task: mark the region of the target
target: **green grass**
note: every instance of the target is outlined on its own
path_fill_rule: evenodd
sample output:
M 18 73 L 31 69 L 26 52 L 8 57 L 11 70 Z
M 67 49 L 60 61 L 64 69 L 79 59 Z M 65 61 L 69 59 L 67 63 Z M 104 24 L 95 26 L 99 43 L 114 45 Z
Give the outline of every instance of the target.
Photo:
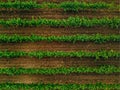
M 67 68 L 63 67 L 57 68 L 26 68 L 28 69 L 24 68 L 0 68 L 0 74 L 15 75 L 28 74 L 32 75 L 30 74 L 35 74 L 50 75 L 60 74 L 64 74 L 67 75 L 65 74 L 78 73 L 87 73 L 85 74 L 89 73 L 104 74 L 105 74 L 120 73 L 120 67 L 118 67 L 107 65 L 103 65 L 105 66 L 93 67 L 82 66 L 78 67 L 71 67 Z
M 31 57 L 35 57 L 41 59 L 41 58 L 50 57 L 76 57 L 81 58 L 85 57 L 90 58 L 101 59 L 99 58 L 103 59 L 114 58 L 119 58 L 120 56 L 120 52 L 112 51 L 113 50 L 109 51 L 104 51 L 90 52 L 81 51 L 75 52 L 71 52 L 57 51 L 38 51 L 30 52 L 16 51 L 0 51 L 0 58 L 10 58 L 25 57 L 26 56 Z
M 100 2 L 92 3 L 88 2 L 90 3 L 83 2 L 73 1 L 74 2 L 68 1 L 62 2 L 58 4 L 56 3 L 52 3 L 52 2 L 50 3 L 44 2 L 40 4 L 39 4 L 35 1 L 31 0 L 27 1 L 20 1 L 16 0 L 13 2 L 9 1 L 5 2 L 0 1 L 0 8 L 4 8 L 8 9 L 8 8 L 23 9 L 28 9 L 26 10 L 37 8 L 55 8 L 64 9 L 64 11 L 74 11 L 76 12 L 81 9 L 116 9 L 120 7 L 116 6 L 112 3 Z
M 12 26 L 16 27 L 19 26 L 23 27 L 32 26 L 45 26 L 60 27 L 93 27 L 97 26 L 104 27 L 116 28 L 120 28 L 120 18 L 116 17 L 110 18 L 105 17 L 100 19 L 94 18 L 91 19 L 83 17 L 84 18 L 76 17 L 70 17 L 66 19 L 58 19 L 60 20 L 54 19 L 48 19 L 42 18 L 34 19 L 34 18 L 30 20 L 27 19 L 15 18 L 7 20 L 5 20 L 1 19 L 0 21 L 0 25 L 7 27 Z
M 85 34 L 79 35 L 63 36 L 65 35 L 61 36 L 47 36 L 49 37 L 34 35 L 27 36 L 19 35 L 16 34 L 12 35 L 0 34 L 0 43 L 15 43 L 30 42 L 44 41 L 53 42 L 51 41 L 64 42 L 70 42 L 74 43 L 79 42 L 92 42 L 97 43 L 101 44 L 99 43 L 114 42 L 120 42 L 120 35 L 113 35 L 115 34 L 109 35 L 105 35 L 97 34 L 89 35 Z
M 120 88 L 120 84 L 106 84 L 98 82 L 99 83 L 93 84 L 49 84 L 51 83 L 47 84 L 40 83 L 36 84 L 26 84 L 20 83 L 22 84 L 16 83 L 1 83 L 0 86 L 0 90 L 87 90 L 85 89 L 94 90 L 101 90 L 99 89 L 108 90 L 115 89 L 119 90 Z

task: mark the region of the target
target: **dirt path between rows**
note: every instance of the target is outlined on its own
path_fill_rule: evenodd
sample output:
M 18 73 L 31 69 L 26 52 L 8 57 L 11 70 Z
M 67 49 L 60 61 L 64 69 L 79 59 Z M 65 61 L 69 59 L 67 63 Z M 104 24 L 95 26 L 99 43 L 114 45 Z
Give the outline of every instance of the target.
M 89 83 L 94 84 L 92 83 L 100 82 L 110 84 L 120 83 L 119 79 L 119 75 L 104 75 L 88 74 L 73 74 L 69 75 L 24 75 L 12 76 L 0 75 L 0 82 L 6 82 L 8 81 L 14 83 L 28 83 L 26 84 L 34 83 L 38 83 L 42 82 L 44 83 L 63 84 L 71 83 L 78 84 L 85 84 Z
M 22 14 L 20 14 L 21 19 L 22 18 L 30 18 L 35 15 L 35 18 L 39 17 L 44 18 L 60 19 L 67 18 L 71 16 L 75 17 L 76 16 L 82 17 L 95 18 L 102 18 L 104 16 L 105 17 L 106 16 L 111 18 L 116 16 L 120 17 L 119 16 L 120 11 L 118 10 L 111 11 L 113 10 L 109 11 L 111 10 L 81 10 L 77 13 L 71 12 L 64 12 L 63 10 L 59 9 L 47 9 L 41 10 L 43 9 L 39 10 L 41 9 L 37 10 L 27 11 L 21 11 Z
M 4 27 L 0 27 L 0 34 L 13 34 L 28 35 L 33 34 L 47 36 L 55 35 L 56 36 L 68 35 L 83 34 L 91 34 L 89 35 L 94 34 L 98 34 L 96 33 L 102 34 L 106 34 L 104 35 L 111 34 L 119 34 L 119 29 L 114 29 L 106 27 L 93 27 L 89 28 L 81 27 L 77 28 L 69 27 L 53 27 L 41 26 L 39 27 L 19 27 L 15 28 L 14 26 L 14 28 L 10 27 L 12 28 L 8 27 L 9 28 Z
M 42 51 L 40 50 L 45 51 L 81 51 L 79 50 L 88 51 L 94 51 L 105 50 L 109 50 L 120 51 L 119 47 L 120 47 L 118 42 L 109 42 L 101 44 L 96 44 L 93 42 L 78 42 L 74 44 L 71 42 L 53 42 L 41 41 L 39 42 L 34 42 L 18 43 L 0 43 L 0 50 L 4 50 L 17 51 L 23 51 L 27 52 L 36 51 Z
M 58 19 L 63 19 L 67 18 L 71 16 L 75 17 L 76 16 L 82 17 L 95 18 L 100 18 L 104 17 L 102 16 L 111 18 L 114 17 L 119 17 L 120 10 L 93 10 L 89 9 L 85 10 L 81 10 L 77 13 L 71 12 L 64 12 L 64 10 L 60 9 L 34 9 L 32 10 L 15 10 L 11 11 L 13 10 L 7 11 L 9 10 L 5 11 L 7 10 L 0 10 L 0 19 L 3 19 L 14 18 L 12 17 L 17 18 L 15 17 L 26 18 L 31 19 L 33 17 L 37 18 L 39 17 L 43 18 Z
M 41 59 L 35 58 L 25 57 L 27 58 L 21 57 L 19 58 L 0 58 L 0 68 L 11 67 L 17 67 L 32 68 L 43 68 L 41 67 L 52 68 L 67 67 L 75 67 L 86 66 L 90 67 L 89 66 L 91 67 L 103 65 L 110 65 L 119 66 L 120 64 L 119 59 L 115 58 L 105 59 L 107 60 L 102 59 L 96 60 L 92 58 L 68 58 L 70 57 L 64 58 L 45 58 Z

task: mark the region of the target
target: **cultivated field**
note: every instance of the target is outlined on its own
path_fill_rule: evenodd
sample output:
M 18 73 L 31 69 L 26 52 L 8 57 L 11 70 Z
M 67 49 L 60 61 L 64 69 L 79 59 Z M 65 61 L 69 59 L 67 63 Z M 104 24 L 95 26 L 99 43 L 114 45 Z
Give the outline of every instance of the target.
M 119 0 L 76 0 L 38 0 L 34 1 L 30 0 L 0 0 L 0 90 L 120 90 L 120 45 L 119 47 L 120 37 L 119 33 L 120 25 L 120 9 Z

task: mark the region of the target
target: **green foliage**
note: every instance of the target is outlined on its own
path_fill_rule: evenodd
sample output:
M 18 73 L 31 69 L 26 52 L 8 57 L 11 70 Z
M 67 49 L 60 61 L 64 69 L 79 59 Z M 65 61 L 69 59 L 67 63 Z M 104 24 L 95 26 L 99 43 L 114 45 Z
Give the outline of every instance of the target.
M 80 2 L 76 1 L 74 2 L 66 1 L 68 2 L 63 2 L 60 4 L 60 8 L 62 8 L 66 11 L 71 11 L 78 12 L 78 10 L 83 9 L 107 9 L 114 6 L 113 4 L 108 4 L 104 2 L 88 3 L 84 2 Z
M 91 84 L 49 84 L 51 83 L 47 84 L 42 83 L 34 84 L 26 84 L 20 83 L 22 84 L 18 83 L 1 83 L 0 86 L 0 90 L 87 90 L 85 89 L 94 90 L 101 90 L 99 89 L 108 90 L 115 89 L 119 90 L 120 88 L 120 84 L 106 84 L 98 82 L 99 83 Z
M 24 26 L 22 27 L 29 26 L 40 26 L 44 25 L 56 27 L 62 27 L 60 26 L 65 27 L 91 27 L 98 26 L 105 27 L 105 26 L 113 28 L 120 28 L 120 18 L 116 17 L 110 18 L 105 17 L 100 19 L 95 18 L 91 19 L 87 18 L 83 17 L 85 18 L 75 17 L 70 17 L 67 19 L 58 19 L 60 20 L 54 19 L 43 19 L 45 18 L 41 19 L 43 18 L 34 19 L 34 18 L 30 20 L 26 19 L 16 18 L 15 20 L 15 18 L 7 20 L 0 20 L 0 25 L 7 26 Z
M 4 57 L 11 58 L 18 57 L 22 57 L 28 55 L 26 53 L 21 51 L 17 52 L 13 52 L 3 51 L 5 52 L 0 51 L 0 58 Z
M 16 0 L 13 2 L 9 0 L 6 2 L 0 2 L 0 8 L 7 8 L 5 9 L 9 8 L 22 9 L 27 9 L 40 8 L 40 5 L 35 2 L 37 1 L 28 0 L 30 1 L 24 1 L 24 2 Z
M 87 41 L 97 43 L 101 44 L 99 43 L 112 42 L 120 42 L 120 35 L 113 35 L 115 34 L 111 35 L 103 35 L 99 34 L 87 35 L 86 34 L 78 35 L 64 36 L 65 35 L 61 36 L 49 36 L 49 37 L 34 35 L 27 36 L 17 35 L 18 34 L 12 35 L 0 34 L 0 43 L 11 43 L 9 42 L 13 43 L 26 42 L 31 42 L 42 41 L 46 41 L 51 42 L 51 41 L 66 42 L 74 42 L 72 43 L 81 42 L 89 42 Z
M 64 11 L 75 11 L 75 12 L 78 11 L 80 9 L 80 7 L 79 7 L 81 3 L 78 2 L 63 2 L 60 4 L 60 7 L 64 9 Z M 83 3 L 82 3 L 83 4 Z M 82 8 L 82 7 L 81 8 Z
M 11 8 L 22 9 L 26 9 L 41 8 L 57 8 L 64 9 L 66 11 L 75 11 L 75 12 L 81 9 L 106 9 L 115 8 L 114 4 L 111 4 L 103 2 L 89 3 L 83 2 L 79 2 L 75 1 L 73 2 L 69 1 L 60 3 L 60 4 L 50 2 L 52 3 L 50 3 L 44 2 L 40 4 L 39 4 L 35 1 L 31 0 L 27 1 L 24 1 L 16 0 L 13 2 L 9 0 L 6 2 L 4 2 L 0 1 L 0 8 Z
M 40 59 L 46 57 L 77 57 L 81 58 L 85 57 L 90 58 L 101 59 L 99 58 L 105 59 L 112 58 L 110 57 L 119 58 L 120 57 L 120 53 L 119 52 L 111 51 L 113 50 L 109 51 L 104 51 L 90 52 L 81 51 L 75 52 L 70 52 L 56 51 L 53 52 L 49 51 L 39 51 L 29 52 L 15 51 L 0 51 L 0 58 L 11 58 L 22 57 L 26 56 L 39 58 Z
M 109 65 L 107 66 L 103 65 L 105 66 L 93 67 L 88 67 L 84 66 L 78 67 L 71 67 L 67 68 L 63 67 L 57 68 L 26 68 L 28 69 L 22 68 L 0 68 L 0 74 L 14 75 L 29 74 L 38 74 L 51 75 L 60 74 L 64 74 L 79 73 L 91 73 L 104 74 L 119 73 L 120 71 L 120 67 L 111 66 Z

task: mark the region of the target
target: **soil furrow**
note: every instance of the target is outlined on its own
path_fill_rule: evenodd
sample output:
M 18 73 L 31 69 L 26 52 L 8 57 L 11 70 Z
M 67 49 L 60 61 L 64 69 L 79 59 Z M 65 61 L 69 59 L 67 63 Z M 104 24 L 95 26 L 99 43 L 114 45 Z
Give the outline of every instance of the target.
M 11 67 L 17 67 L 32 68 L 43 68 L 41 67 L 48 68 L 52 68 L 67 67 L 73 67 L 88 66 L 92 67 L 97 66 L 106 65 L 110 65 L 119 66 L 120 64 L 119 59 L 115 58 L 105 59 L 107 60 L 99 59 L 101 60 L 96 60 L 92 58 L 68 58 L 70 57 L 64 58 L 45 58 L 41 59 L 35 58 L 25 57 L 27 58 L 21 57 L 19 58 L 0 58 L 0 68 Z
M 119 79 L 119 75 L 111 75 L 113 74 L 108 75 L 104 75 L 88 74 L 73 74 L 69 75 L 22 75 L 12 76 L 0 75 L 0 82 L 6 82 L 8 81 L 14 83 L 24 83 L 28 84 L 33 83 L 38 83 L 42 82 L 44 83 L 63 84 L 71 83 L 78 84 L 82 84 L 80 83 L 85 84 L 89 83 L 93 84 L 97 82 L 103 82 L 101 83 L 111 84 L 120 83 Z
M 54 19 L 60 19 L 67 18 L 71 16 L 74 16 L 72 17 L 77 16 L 81 17 L 96 18 L 94 17 L 98 18 L 102 18 L 104 16 L 105 17 L 106 16 L 111 18 L 117 16 L 119 17 L 119 13 L 120 11 L 118 10 L 114 11 L 106 10 L 81 10 L 77 13 L 71 12 L 65 12 L 62 10 L 58 9 L 54 9 L 48 10 L 50 9 L 43 9 L 45 10 L 40 10 L 26 11 L 20 11 L 24 14 L 20 14 L 20 17 L 23 18 L 30 18 L 35 15 L 35 18 L 39 17 L 44 18 L 54 18 L 52 19 L 56 18 Z
M 72 17 L 77 16 L 81 17 L 96 18 L 101 18 L 104 17 L 102 16 L 107 17 L 111 18 L 116 16 L 119 17 L 119 15 L 120 11 L 118 10 L 110 10 L 112 11 L 108 10 L 88 10 L 90 9 L 86 10 L 81 10 L 77 13 L 71 12 L 64 12 L 63 10 L 59 9 L 35 9 L 31 10 L 18 10 L 8 11 L 2 10 L 0 11 L 1 15 L 0 16 L 0 20 L 1 18 L 4 19 L 2 18 L 6 19 L 11 17 L 12 16 L 18 17 L 31 19 L 33 17 L 37 18 L 39 17 L 44 18 L 59 19 L 67 18 L 71 16 L 74 16 Z
M 83 34 L 98 34 L 96 33 L 102 34 L 106 34 L 104 35 L 111 34 L 119 34 L 119 29 L 114 29 L 107 27 L 96 27 L 88 28 L 82 27 L 78 28 L 68 27 L 52 27 L 42 26 L 40 27 L 19 27 L 17 28 L 13 27 L 15 28 L 10 27 L 6 28 L 7 27 L 0 27 L 0 34 L 13 34 L 28 35 L 33 34 L 45 36 L 49 36 L 53 35 L 57 36 L 68 35 Z
M 68 42 L 54 42 L 40 41 L 41 42 L 36 42 L 20 43 L 0 43 L 0 50 L 8 50 L 12 51 L 12 50 L 16 51 L 20 51 L 21 50 L 26 52 L 37 51 L 41 50 L 44 51 L 81 51 L 79 50 L 88 51 L 94 51 L 105 50 L 109 50 L 120 51 L 119 47 L 120 47 L 118 42 L 111 42 L 100 44 L 96 44 L 93 42 L 77 42 L 74 44 L 71 42 L 72 43 Z

